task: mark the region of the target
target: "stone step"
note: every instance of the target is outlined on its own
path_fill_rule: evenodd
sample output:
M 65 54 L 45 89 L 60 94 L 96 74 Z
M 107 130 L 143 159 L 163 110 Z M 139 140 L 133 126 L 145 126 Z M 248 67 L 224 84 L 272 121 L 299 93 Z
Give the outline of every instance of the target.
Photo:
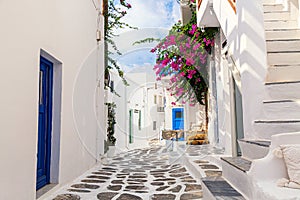
M 266 35 L 266 39 L 269 40 L 278 40 L 289 39 L 287 40 L 294 39 L 300 39 L 300 30 L 298 29 L 275 29 L 277 30 L 273 30 L 265 31 Z
M 221 161 L 222 160 L 226 162 L 236 168 L 244 172 L 245 172 L 249 171 L 252 162 L 249 160 L 242 157 L 221 157 Z
M 264 20 L 289 20 L 290 18 L 290 12 L 286 11 L 278 11 L 276 12 L 264 12 Z
M 300 81 L 295 81 L 293 82 L 282 82 L 270 83 L 266 83 L 266 89 L 268 94 L 271 98 L 273 100 L 293 100 L 300 99 Z
M 251 183 L 248 176 L 246 172 L 250 169 L 251 163 L 252 162 L 248 160 L 241 157 L 222 157 L 221 160 L 222 161 L 222 165 L 223 177 L 237 190 L 242 193 L 242 195 L 248 199 L 252 199 Z
M 275 4 L 276 2 L 276 0 L 262 0 L 263 5 L 266 4 Z
M 238 142 L 242 152 L 242 157 L 248 159 L 248 160 L 252 160 L 259 159 L 264 157 L 268 154 L 269 150 L 269 145 L 270 147 L 271 141 L 269 140 L 262 140 L 244 139 L 239 139 Z
M 254 130 L 260 134 L 260 138 L 266 140 L 270 140 L 273 134 L 274 135 L 275 135 L 283 133 L 289 133 L 296 132 L 300 130 L 300 119 L 295 119 L 275 120 L 270 120 L 263 119 L 261 120 L 255 120 L 254 123 Z
M 267 57 L 268 61 L 268 64 L 272 66 L 273 65 L 296 65 L 300 64 L 300 51 L 295 51 L 293 52 L 277 52 L 273 53 L 273 52 L 268 53 Z
M 266 82 L 289 82 L 300 81 L 300 65 L 276 65 L 268 68 L 268 73 L 266 78 Z
M 235 200 L 245 200 L 241 193 L 234 189 L 224 178 L 220 177 L 206 177 L 201 179 L 203 192 L 203 200 L 230 200 L 228 199 Z
M 265 30 L 269 30 L 284 29 L 295 29 L 299 28 L 298 25 L 297 21 L 295 20 L 265 20 L 264 22 Z
M 273 100 L 269 101 L 264 101 L 263 104 L 263 110 L 265 114 L 269 120 L 276 120 L 295 119 L 300 119 L 300 100 Z
M 263 4 L 263 11 L 266 12 L 272 12 L 283 11 L 284 9 L 284 8 L 283 4 L 271 3 L 269 4 Z
M 272 53 L 279 52 L 291 52 L 300 51 L 300 38 L 298 39 L 294 39 L 286 40 L 288 39 L 282 40 L 267 40 L 267 51 L 270 52 L 274 52 Z

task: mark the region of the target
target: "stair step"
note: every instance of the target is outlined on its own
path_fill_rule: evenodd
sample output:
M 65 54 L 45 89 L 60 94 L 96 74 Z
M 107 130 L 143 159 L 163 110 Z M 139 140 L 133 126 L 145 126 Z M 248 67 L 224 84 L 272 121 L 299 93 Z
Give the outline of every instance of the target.
M 251 161 L 246 159 L 242 157 L 221 157 L 221 161 L 222 160 L 228 163 L 234 167 L 244 172 L 245 172 L 249 171 L 252 162 Z
M 270 4 L 263 4 L 263 8 L 264 12 L 270 12 L 283 11 L 284 7 L 283 4 L 272 3 Z
M 264 158 L 268 153 L 269 151 L 269 147 L 271 143 L 271 141 L 269 140 L 261 140 L 245 139 L 246 138 L 238 140 L 238 143 L 241 149 L 242 153 L 242 157 L 252 161 L 253 160 Z
M 240 141 L 256 145 L 269 148 L 270 144 L 271 146 L 271 141 L 269 140 L 254 140 L 240 139 Z
M 274 65 L 276 66 L 271 66 L 268 68 L 268 72 L 266 80 L 268 82 L 285 82 L 300 81 L 300 65 Z
M 260 138 L 268 140 L 270 140 L 272 135 L 280 134 L 283 133 L 287 133 L 296 132 L 300 130 L 300 119 L 292 119 L 288 120 L 286 119 L 284 120 L 258 120 L 254 121 L 254 128 L 256 131 L 256 132 L 260 133 Z
M 269 30 L 284 29 L 296 29 L 298 28 L 298 24 L 296 20 L 265 20 L 264 22 L 265 30 Z
M 296 65 L 300 64 L 300 51 L 296 51 L 292 52 L 278 52 L 274 53 L 272 52 L 268 53 L 267 57 L 269 66 L 270 65 Z
M 300 99 L 300 81 L 295 81 L 293 82 L 280 82 L 266 83 L 266 88 L 269 95 L 273 100 L 289 100 Z
M 202 183 L 203 191 L 203 199 L 208 199 L 227 200 L 231 199 L 234 200 L 245 200 L 241 193 L 240 193 L 231 186 L 224 178 L 220 177 L 206 177 L 201 179 Z
M 269 40 L 274 40 L 291 39 L 300 39 L 300 29 L 278 29 L 276 30 L 272 30 L 266 31 L 266 39 Z
M 264 101 L 263 103 L 263 107 L 265 115 L 266 116 L 267 116 L 269 120 L 276 120 L 295 119 L 300 119 L 300 100 L 280 100 L 274 101 Z
M 289 20 L 290 18 L 290 12 L 286 11 L 278 11 L 276 12 L 264 12 L 264 20 Z
M 298 39 L 294 39 L 286 40 L 288 39 L 282 40 L 267 40 L 267 51 L 270 52 L 287 52 L 300 51 L 300 38 Z
M 276 0 L 264 0 L 262 1 L 263 5 L 266 4 L 275 4 L 276 2 Z

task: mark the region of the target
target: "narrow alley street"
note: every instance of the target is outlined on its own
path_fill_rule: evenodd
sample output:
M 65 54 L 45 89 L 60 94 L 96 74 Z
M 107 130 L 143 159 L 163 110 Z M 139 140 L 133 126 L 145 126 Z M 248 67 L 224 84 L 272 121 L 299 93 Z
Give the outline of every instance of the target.
M 200 177 L 194 177 L 187 166 L 182 165 L 184 158 L 186 158 L 192 162 L 194 166 L 199 167 L 198 171 L 203 171 L 206 176 L 220 176 L 222 173 L 218 166 L 212 164 L 205 160 L 199 160 L 202 156 L 210 154 L 222 154 L 222 150 L 207 145 L 199 146 L 193 146 L 177 145 L 177 151 L 170 151 L 164 146 L 156 144 L 152 144 L 150 148 L 138 149 L 119 154 L 115 157 L 108 160 L 106 164 L 99 165 L 86 173 L 72 183 L 61 189 L 46 199 L 63 200 L 91 200 L 95 199 L 106 200 L 146 200 L 150 199 L 155 200 L 179 200 L 202 199 L 202 188 L 200 182 Z

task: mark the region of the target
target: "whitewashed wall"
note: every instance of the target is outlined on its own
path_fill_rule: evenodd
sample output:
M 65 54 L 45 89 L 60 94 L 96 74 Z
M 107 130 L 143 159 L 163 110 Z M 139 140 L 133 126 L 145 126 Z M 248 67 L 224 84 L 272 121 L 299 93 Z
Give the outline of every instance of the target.
M 255 138 L 259 137 L 259 133 L 255 132 L 253 125 L 253 121 L 259 117 L 263 116 L 261 107 L 264 96 L 264 83 L 266 75 L 267 64 L 266 57 L 266 50 L 264 28 L 263 19 L 262 2 L 258 0 L 252 1 L 237 1 L 236 5 L 237 7 L 237 14 L 235 14 L 229 3 L 226 1 L 213 0 L 213 10 L 223 32 L 227 39 L 228 47 L 228 57 L 234 61 L 237 69 L 240 74 L 241 80 L 239 84 L 241 87 L 241 92 L 243 97 L 244 127 L 244 133 L 246 138 Z
M 0 64 L 2 72 L 0 74 L 1 87 L 0 110 L 1 129 L 0 144 L 1 149 L 0 157 L 1 161 L 0 174 L 1 179 L 0 186 L 1 190 L 0 199 L 35 199 L 37 138 L 38 116 L 38 92 L 39 58 L 41 49 L 54 57 L 57 61 L 61 62 L 62 79 L 61 114 L 61 127 L 54 129 L 60 133 L 59 171 L 59 183 L 63 184 L 71 180 L 91 167 L 96 163 L 95 154 L 102 153 L 103 142 L 98 133 L 97 124 L 94 119 L 94 110 L 92 106 L 94 100 L 92 98 L 96 88 L 96 73 L 101 74 L 103 69 L 101 65 L 96 69 L 96 57 L 91 53 L 96 46 L 95 34 L 96 28 L 96 12 L 92 2 L 80 0 L 75 2 L 70 0 L 55 1 L 41 0 L 15 1 L 3 0 L 0 3 L 0 21 L 1 25 L 0 50 L 1 55 Z M 82 67 L 88 65 L 81 76 L 83 81 L 89 75 L 90 81 L 80 86 L 86 90 L 85 94 L 73 94 L 77 78 Z M 74 120 L 74 100 L 77 96 L 77 114 L 83 114 Z M 99 117 L 103 116 L 103 107 L 99 106 Z M 99 88 L 99 93 L 103 95 L 103 91 Z M 98 98 L 100 106 L 103 100 Z M 95 138 L 99 138 L 96 145 Z M 80 134 L 75 128 L 79 128 Z
M 112 73 L 115 84 L 115 90 L 120 96 L 113 95 L 108 99 L 111 101 L 116 102 L 117 106 L 116 113 L 117 124 L 116 125 L 116 135 L 117 141 L 116 146 L 119 151 L 123 151 L 129 149 L 148 146 L 148 139 L 158 138 L 159 136 L 160 127 L 163 126 L 164 120 L 164 112 L 157 112 L 157 104 L 154 103 L 154 95 L 158 96 L 157 97 L 157 103 L 160 95 L 163 99 L 164 94 L 163 89 L 158 83 L 157 85 L 157 89 L 155 89 L 155 78 L 147 73 L 126 73 L 125 77 L 129 84 L 129 86 L 124 86 L 120 78 L 114 73 Z M 133 119 L 132 123 L 133 127 L 133 143 L 129 145 L 129 111 L 131 108 L 133 111 Z M 139 113 L 135 113 L 134 110 L 141 111 L 141 130 L 138 126 L 139 117 Z M 153 130 L 153 121 L 156 121 L 157 125 L 156 130 Z

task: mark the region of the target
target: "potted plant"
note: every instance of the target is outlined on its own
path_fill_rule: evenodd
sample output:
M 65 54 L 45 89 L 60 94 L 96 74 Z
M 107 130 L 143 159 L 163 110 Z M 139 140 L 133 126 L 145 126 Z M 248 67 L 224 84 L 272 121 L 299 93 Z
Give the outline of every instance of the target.
M 107 122 L 107 143 L 108 149 L 107 156 L 109 157 L 113 157 L 115 152 L 115 148 L 116 138 L 114 137 L 115 129 L 116 120 L 115 119 L 115 112 L 116 104 L 114 103 L 105 103 L 108 109 Z

